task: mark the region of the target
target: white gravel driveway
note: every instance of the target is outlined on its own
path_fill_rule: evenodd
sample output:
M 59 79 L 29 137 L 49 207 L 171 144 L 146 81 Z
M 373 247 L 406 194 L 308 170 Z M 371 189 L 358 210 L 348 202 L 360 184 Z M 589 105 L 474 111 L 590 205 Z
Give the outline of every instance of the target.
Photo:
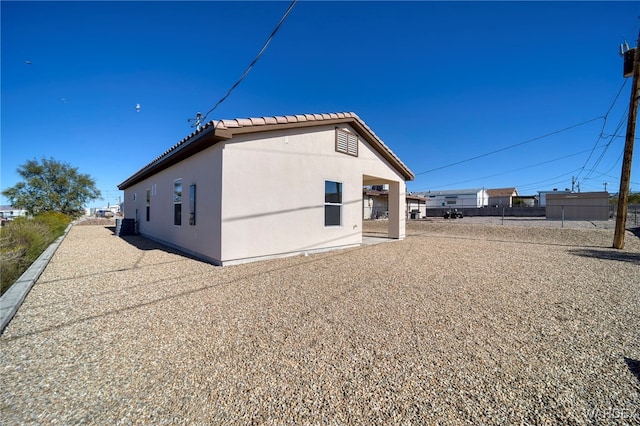
M 640 239 L 628 231 L 624 251 L 611 250 L 613 230 L 595 228 L 578 229 L 477 224 L 464 220 L 408 222 L 408 237 L 402 241 L 312 255 L 220 268 L 185 257 L 139 237 L 118 238 L 105 226 L 74 226 L 0 340 L 0 417 L 2 424 L 564 424 L 640 424 Z M 366 230 L 375 235 L 384 223 L 367 223 Z

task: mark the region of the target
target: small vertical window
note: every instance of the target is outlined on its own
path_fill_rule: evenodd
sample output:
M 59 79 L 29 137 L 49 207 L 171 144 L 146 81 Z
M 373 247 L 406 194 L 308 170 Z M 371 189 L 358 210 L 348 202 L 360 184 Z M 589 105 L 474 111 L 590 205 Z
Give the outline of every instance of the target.
M 342 201 L 342 183 L 333 181 L 325 181 L 324 222 L 325 226 L 341 226 Z
M 152 190 L 148 189 L 146 191 L 146 221 L 150 221 L 150 205 L 151 191 Z
M 173 194 L 174 208 L 174 225 L 181 226 L 182 206 L 182 179 L 178 179 L 174 181 L 174 190 Z
M 193 184 L 189 186 L 189 224 L 193 226 L 194 225 L 196 224 L 196 186 L 197 185 Z

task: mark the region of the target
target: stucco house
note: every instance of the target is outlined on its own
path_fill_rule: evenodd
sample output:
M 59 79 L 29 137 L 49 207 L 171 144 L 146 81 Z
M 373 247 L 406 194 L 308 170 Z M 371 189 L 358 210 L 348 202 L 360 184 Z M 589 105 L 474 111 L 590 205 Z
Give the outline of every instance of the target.
M 409 219 L 418 219 L 426 217 L 426 201 L 425 197 L 413 194 L 406 195 L 407 215 Z
M 378 189 L 374 187 L 372 188 L 363 188 L 363 219 L 373 219 L 386 218 L 388 209 L 388 190 L 384 189 Z M 407 219 L 418 219 L 426 217 L 426 198 L 408 193 L 405 195 L 406 205 L 406 211 Z
M 354 246 L 362 243 L 362 186 L 388 184 L 389 192 L 388 238 L 403 239 L 405 235 L 405 181 L 414 179 L 413 173 L 355 113 L 310 114 L 211 121 L 179 142 L 121 183 L 118 188 L 124 191 L 124 220 L 135 220 L 137 229 L 140 234 L 218 265 L 224 265 L 280 256 Z
M 363 219 L 375 219 L 386 218 L 388 214 L 388 191 L 384 190 L 363 188 Z
M 495 207 L 513 207 L 513 201 L 515 197 L 518 197 L 518 193 L 515 187 L 508 188 L 486 189 L 488 200 L 488 206 Z

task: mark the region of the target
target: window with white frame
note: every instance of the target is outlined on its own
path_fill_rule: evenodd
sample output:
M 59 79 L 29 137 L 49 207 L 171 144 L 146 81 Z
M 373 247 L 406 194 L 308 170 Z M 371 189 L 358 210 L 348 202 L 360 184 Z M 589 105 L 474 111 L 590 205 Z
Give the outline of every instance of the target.
M 357 157 L 358 155 L 358 136 L 355 134 L 347 131 L 343 129 L 336 128 L 336 135 L 335 150 L 339 152 Z
M 342 183 L 333 181 L 325 181 L 325 191 L 324 214 L 324 226 L 341 226 L 342 210 Z
M 181 218 L 182 214 L 181 210 L 182 206 L 182 179 L 176 179 L 174 182 L 173 200 L 174 204 L 174 225 L 181 226 Z

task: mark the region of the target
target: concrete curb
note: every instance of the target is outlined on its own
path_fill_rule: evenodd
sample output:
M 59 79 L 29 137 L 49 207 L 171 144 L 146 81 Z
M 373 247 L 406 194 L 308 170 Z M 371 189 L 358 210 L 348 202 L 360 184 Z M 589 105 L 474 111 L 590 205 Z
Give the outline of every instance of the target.
M 65 230 L 62 236 L 58 237 L 33 263 L 18 279 L 0 298 L 0 336 L 3 333 L 6 327 L 11 321 L 31 289 L 50 261 L 57 249 L 68 233 L 74 223 L 70 223 Z

